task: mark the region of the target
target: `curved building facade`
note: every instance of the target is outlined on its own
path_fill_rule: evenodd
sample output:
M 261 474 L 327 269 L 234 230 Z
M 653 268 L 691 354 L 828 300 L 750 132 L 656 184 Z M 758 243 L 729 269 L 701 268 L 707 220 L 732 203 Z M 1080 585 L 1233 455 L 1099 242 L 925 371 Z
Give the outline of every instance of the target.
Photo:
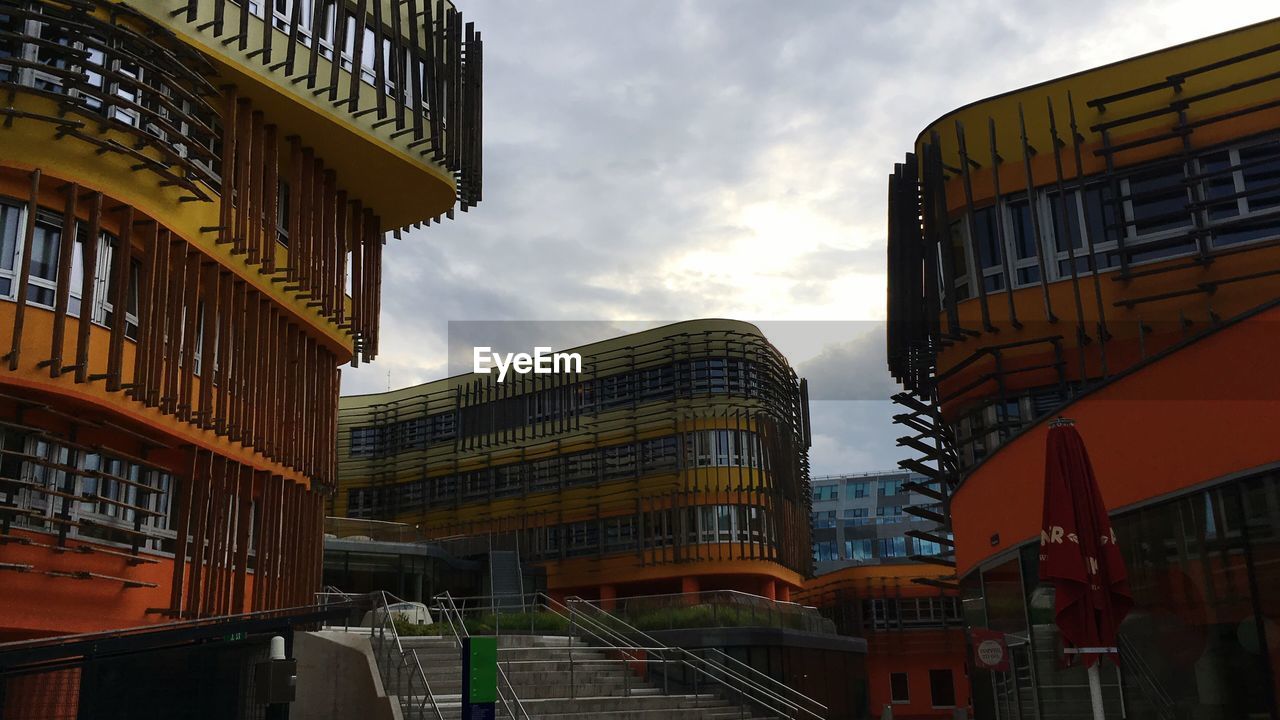
M 464 209 L 479 200 L 480 39 L 448 3 L 283 3 L 3 0 L 0 9 L 0 347 L 0 641 L 305 605 L 319 586 L 324 499 L 335 489 L 338 365 L 370 359 L 378 352 L 378 286 L 384 234 Z
M 807 390 L 783 357 L 751 324 L 720 319 L 679 323 L 577 348 L 582 358 L 581 373 L 522 376 L 499 383 L 496 374 L 465 375 L 385 393 L 341 398 L 339 417 L 339 487 L 332 514 L 413 523 L 430 538 L 488 537 L 504 548 L 517 549 L 524 564 L 545 568 L 547 588 L 555 594 L 600 598 L 733 588 L 785 600 L 811 570 Z
M 906 462 L 946 488 L 944 529 L 953 533 L 953 563 L 969 626 L 1003 632 L 1013 663 L 1010 672 L 975 670 L 973 696 L 978 716 L 1028 718 L 1089 711 L 1082 670 L 1060 668 L 1061 642 L 1052 623 L 1053 590 L 1036 579 L 1047 420 L 1057 415 L 1073 418 L 1086 442 L 1126 560 L 1136 605 L 1121 629 L 1121 670 L 1108 666 L 1103 680 L 1108 712 L 1127 717 L 1276 717 L 1280 577 L 1271 569 L 1280 554 L 1280 498 L 1276 491 L 1280 386 L 1272 370 L 1280 296 L 1280 45 L 1280 21 L 1269 21 L 976 102 L 947 114 L 926 129 L 890 181 L 889 365 L 905 390 L 897 397 L 916 457 Z

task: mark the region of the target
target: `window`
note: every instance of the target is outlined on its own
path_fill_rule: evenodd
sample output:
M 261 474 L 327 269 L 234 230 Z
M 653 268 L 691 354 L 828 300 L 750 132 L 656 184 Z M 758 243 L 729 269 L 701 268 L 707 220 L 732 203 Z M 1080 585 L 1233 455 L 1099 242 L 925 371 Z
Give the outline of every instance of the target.
M 883 506 L 877 509 L 877 514 L 881 516 L 879 522 L 882 524 L 893 524 L 905 521 L 903 507 L 904 506 L 898 505 L 893 506 Z
M 647 400 L 671 396 L 674 392 L 675 386 L 673 365 L 665 365 L 659 367 L 646 369 L 640 372 L 640 385 L 639 392 L 641 398 Z
M 55 299 L 59 249 L 61 238 L 61 221 L 42 212 L 37 214 L 37 220 L 33 239 L 27 299 L 31 303 L 53 308 Z
M 1012 246 L 1011 256 L 1013 260 L 1015 276 L 1015 288 L 1039 283 L 1041 278 L 1038 264 L 1039 252 L 1036 234 L 1038 218 L 1033 215 L 1039 211 L 1039 206 L 1031 203 L 1027 198 L 1022 198 L 1008 201 L 1005 206 L 1007 214 L 1007 225 Z
M 977 267 L 981 269 L 983 286 L 988 293 L 1004 289 L 1004 254 L 998 230 L 996 210 L 993 206 L 974 211 L 973 222 L 973 231 L 977 236 L 971 239 Z
M 99 269 L 92 316 L 94 322 L 111 328 L 114 321 L 114 309 L 113 302 L 115 273 L 113 267 L 120 240 L 106 234 L 100 243 L 98 260 Z M 129 281 L 126 290 L 126 337 L 136 340 L 138 328 L 138 275 L 141 270 L 141 263 L 130 258 Z M 79 303 L 78 296 L 75 302 Z
M 845 555 L 845 559 L 860 562 L 868 561 L 873 559 L 872 539 L 844 540 Z
M 1213 245 L 1218 247 L 1273 237 L 1280 234 L 1280 216 L 1274 212 L 1280 205 L 1280 142 L 1273 140 L 1257 145 L 1209 154 L 1198 159 L 1198 169 L 1204 177 L 1203 184 L 1206 201 L 1210 203 L 1207 219 L 1216 226 L 1213 232 Z
M 289 243 L 290 195 L 290 186 L 282 179 L 278 184 L 278 198 L 276 216 L 277 241 L 283 246 L 288 247 Z
M 930 682 L 931 704 L 936 708 L 955 707 L 955 695 L 953 673 L 950 669 L 931 669 L 929 673 Z
M 527 465 L 517 464 L 510 464 L 493 468 L 493 492 L 495 497 L 509 497 L 523 494 L 522 471 Z
M 599 527 L 596 520 L 592 520 L 570 524 L 565 529 L 566 549 L 566 554 L 570 556 L 590 554 L 596 551 L 599 545 Z
M 584 452 L 564 457 L 565 485 L 571 485 L 584 484 L 596 482 L 597 478 L 597 457 L 595 452 Z
M 967 255 L 963 225 L 963 221 L 957 221 L 950 224 L 951 253 L 955 283 L 955 301 L 962 301 L 972 296 L 970 285 L 969 261 Z M 947 291 L 943 288 L 944 297 Z
M 610 480 L 635 476 L 637 470 L 635 446 L 631 444 L 625 444 L 603 448 L 602 452 L 604 465 L 604 480 Z
M 856 481 L 848 483 L 846 491 L 851 494 L 853 498 L 864 498 L 868 496 L 868 487 L 869 485 L 867 481 Z
M 882 558 L 906 557 L 906 548 L 905 537 L 894 537 L 892 538 L 880 538 L 876 539 L 876 543 L 877 557 Z
M 605 551 L 614 551 L 633 549 L 637 540 L 636 521 L 632 515 L 618 518 L 612 518 L 604 520 L 605 528 Z
M 835 526 L 836 511 L 826 511 L 814 512 L 812 515 L 814 528 L 830 528 Z
M 836 541 L 821 541 L 814 544 L 814 556 L 816 561 L 832 561 L 840 559 L 837 553 Z
M 878 492 L 878 496 L 891 496 L 901 494 L 903 491 L 902 485 L 906 481 L 902 478 L 893 478 L 891 479 L 884 479 L 880 481 Z
M 696 525 L 698 532 L 696 541 L 706 543 L 714 542 L 716 538 L 716 510 L 714 506 L 702 506 L 696 509 Z
M 382 433 L 379 427 L 352 427 L 350 431 L 350 455 L 354 457 L 359 456 L 369 456 L 377 454 L 379 442 Z
M 678 469 L 678 454 L 677 439 L 671 436 L 660 438 L 645 440 L 641 442 L 641 460 L 644 472 L 648 474 L 664 471 L 670 471 Z
M 909 691 L 908 677 L 907 673 L 895 673 L 890 674 L 891 696 L 891 702 L 897 704 L 905 704 L 910 702 Z
M 0 203 L 0 297 L 13 298 L 16 290 L 15 264 L 18 240 L 21 226 L 20 221 L 22 209 L 17 206 Z
M 824 485 L 822 486 L 814 486 L 813 501 L 825 501 L 838 499 L 838 485 Z
M 529 486 L 530 491 L 552 490 L 559 487 L 561 467 L 560 457 L 553 457 L 528 463 L 529 468 L 528 472 Z

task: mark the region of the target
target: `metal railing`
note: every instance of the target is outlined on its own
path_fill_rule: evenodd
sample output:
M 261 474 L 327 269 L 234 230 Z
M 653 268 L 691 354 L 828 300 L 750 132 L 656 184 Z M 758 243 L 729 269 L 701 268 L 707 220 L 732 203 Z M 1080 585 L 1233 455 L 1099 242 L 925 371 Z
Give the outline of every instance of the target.
M 731 656 L 718 648 L 703 648 L 698 651 L 709 664 L 724 666 L 736 675 L 772 691 L 777 696 L 787 698 L 799 708 L 807 711 L 815 717 L 822 717 L 828 709 L 825 705 L 761 671 Z M 571 607 L 584 609 L 597 614 L 603 622 L 621 626 L 625 632 L 649 645 L 659 645 L 653 637 L 592 602 L 576 597 L 571 597 L 566 599 Z
M 498 691 L 498 697 L 508 718 L 521 718 L 525 720 L 531 720 L 528 714 L 510 681 L 508 673 L 499 662 L 497 669 L 499 682 Z M 460 652 L 463 646 L 463 638 L 470 636 L 460 613 L 450 594 L 446 592 L 436 598 L 441 604 L 439 609 L 456 641 Z M 511 706 L 513 700 L 518 714 L 514 713 Z M 506 694 L 502 693 L 505 687 Z M 467 662 L 464 657 L 462 661 Z
M 440 608 L 447 616 L 451 611 L 464 627 L 467 613 L 494 616 L 493 630 L 499 637 L 503 627 L 502 614 L 519 617 L 512 607 L 520 607 L 529 618 L 531 635 L 539 615 L 546 613 L 559 618 L 564 626 L 548 634 L 565 634 L 571 639 L 577 636 L 593 647 L 576 647 L 577 652 L 605 650 L 619 656 L 612 660 L 592 660 L 593 664 L 616 662 L 624 666 L 625 695 L 631 695 L 630 678 L 632 667 L 642 666 L 649 676 L 660 672 L 660 691 L 667 696 L 674 691 L 689 690 L 695 695 L 712 688 L 719 689 L 724 698 L 739 705 L 744 718 L 749 705 L 786 718 L 808 718 L 822 720 L 827 707 L 717 650 L 713 660 L 682 648 L 664 645 L 617 618 L 578 599 L 563 603 L 543 593 L 514 597 L 449 598 L 450 608 Z M 535 649 L 565 652 L 569 664 L 571 697 L 576 693 L 576 673 L 578 662 L 574 655 L 575 648 L 571 641 L 563 648 L 552 647 Z M 510 655 L 535 648 L 505 648 L 508 659 L 499 661 L 509 669 L 511 665 L 544 661 L 511 660 Z M 509 631 L 518 623 L 506 623 Z
M 1178 720 L 1177 703 L 1160 682 L 1155 672 L 1143 656 L 1134 646 L 1133 642 L 1122 635 L 1117 637 L 1120 657 L 1125 666 L 1137 680 L 1138 687 L 1150 703 L 1160 720 Z
M 393 684 L 404 717 L 413 720 L 428 717 L 428 707 L 437 720 L 445 720 L 415 651 L 404 649 L 395 625 L 396 612 L 391 609 L 389 599 L 398 603 L 403 601 L 384 591 L 370 594 L 376 601 L 373 608 L 375 622 L 370 626 L 370 639 L 377 638 L 375 657 L 382 675 L 384 688 L 390 696 Z M 422 693 L 415 692 L 420 688 Z
M 765 597 L 733 590 L 701 591 L 703 592 L 635 596 L 615 599 L 610 614 L 646 631 L 699 628 L 740 627 L 764 627 L 796 630 L 826 634 L 837 634 L 834 622 L 820 614 L 816 608 L 792 602 L 772 600 Z

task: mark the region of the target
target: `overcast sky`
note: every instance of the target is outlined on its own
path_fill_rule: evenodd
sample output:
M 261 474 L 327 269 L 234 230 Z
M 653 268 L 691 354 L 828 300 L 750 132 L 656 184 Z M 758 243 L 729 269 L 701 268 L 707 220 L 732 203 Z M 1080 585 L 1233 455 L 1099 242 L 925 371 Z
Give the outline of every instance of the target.
M 888 469 L 909 454 L 894 446 L 893 413 L 883 345 L 886 177 L 922 128 L 948 110 L 983 97 L 1264 19 L 1273 3 L 1188 0 L 1116 1 L 871 1 L 456 0 L 467 21 L 475 21 L 485 40 L 484 201 L 469 213 L 387 245 L 384 259 L 381 356 L 373 364 L 343 371 L 343 393 L 374 392 L 446 376 L 450 321 L 587 321 L 545 343 L 565 347 L 658 323 L 702 317 L 728 317 L 756 322 L 812 384 L 815 475 Z

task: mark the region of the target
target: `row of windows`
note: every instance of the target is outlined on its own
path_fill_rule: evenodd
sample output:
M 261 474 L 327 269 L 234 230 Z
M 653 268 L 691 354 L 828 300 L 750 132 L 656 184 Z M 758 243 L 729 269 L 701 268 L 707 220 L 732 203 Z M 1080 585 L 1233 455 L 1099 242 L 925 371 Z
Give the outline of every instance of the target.
M 710 505 L 647 513 L 640 518 L 629 516 L 598 519 L 539 528 L 532 532 L 532 543 L 528 551 L 534 559 L 544 559 L 632 551 L 643 548 L 660 548 L 675 544 L 748 543 L 773 543 L 777 535 L 772 517 L 764 508 L 753 505 Z
M 901 629 L 917 627 L 958 626 L 963 622 L 962 608 L 959 597 L 951 596 L 920 598 L 879 598 L 862 600 L 862 618 L 865 629 Z
M 394 96 L 396 87 L 403 85 L 405 93 L 406 106 L 412 107 L 418 91 L 408 79 L 429 77 L 424 61 L 417 61 L 417 74 L 413 75 L 414 65 L 413 54 L 405 51 L 409 48 L 407 38 L 401 43 L 402 57 L 397 61 L 391 36 L 385 28 L 378 29 L 368 16 L 361 41 L 360 78 L 366 84 L 376 87 L 376 73 L 379 68 L 376 50 L 378 42 L 382 44 L 381 61 L 385 95 Z M 331 62 L 338 33 L 338 2 L 334 0 L 321 0 L 318 9 L 315 0 L 297 0 L 300 21 L 297 32 L 298 42 L 308 48 L 312 43 L 313 20 L 319 17 L 318 53 Z M 342 41 L 339 52 L 341 68 L 350 73 L 355 56 L 357 16 L 351 9 L 345 9 L 343 18 Z M 270 0 L 273 28 L 289 35 L 292 14 L 295 10 L 293 0 Z M 259 0 L 250 0 L 248 6 L 252 15 L 263 19 L 265 9 Z M 424 5 L 430 13 L 429 0 L 424 0 Z M 423 98 L 422 105 L 427 108 L 427 99 Z M 420 18 L 411 18 L 412 22 L 421 22 Z
M 1019 394 L 1012 394 L 1003 400 L 997 399 L 972 407 L 959 416 L 953 425 L 958 453 L 962 467 L 971 467 L 995 451 L 1003 442 L 1027 424 L 1044 415 L 1065 401 L 1064 387 L 1057 385 L 1031 389 Z
M 1041 280 L 1041 259 L 1050 281 L 1071 277 L 1071 258 L 1074 254 L 1077 274 L 1092 272 L 1091 250 L 1101 271 L 1120 266 L 1119 242 L 1122 238 L 1131 264 L 1152 261 L 1197 252 L 1196 238 L 1188 236 L 1198 224 L 1209 229 L 1209 248 L 1224 248 L 1247 242 L 1280 237 L 1280 141 L 1273 139 L 1202 154 L 1190 162 L 1165 161 L 1136 170 L 1114 183 L 1093 180 L 1059 193 L 1056 188 L 1036 191 L 1029 202 L 1026 194 L 1008 196 L 998 204 L 974 210 L 971 225 L 965 220 L 954 221 L 951 228 L 955 299 L 962 300 L 975 296 L 979 280 L 988 293 L 1004 290 L 1011 271 L 1014 288 L 1038 284 Z
M 31 304 L 53 309 L 60 280 L 59 271 L 63 224 L 62 215 L 44 210 L 38 210 L 32 244 L 26 301 Z M 27 206 L 0 198 L 0 299 L 16 301 L 19 283 L 18 274 L 23 262 L 21 238 L 27 223 Z M 114 308 L 111 302 L 114 291 L 114 257 L 119 248 L 119 240 L 107 232 L 101 232 L 95 248 L 94 298 L 90 316 L 94 324 L 107 325 L 112 323 Z M 77 221 L 69 276 L 63 284 L 69 283 L 67 312 L 71 316 L 80 318 L 85 264 L 85 244 L 88 239 L 88 223 Z M 138 278 L 141 263 L 132 260 L 127 291 L 126 336 L 136 340 L 138 328 Z
M 911 481 L 921 482 L 924 478 L 920 476 L 913 478 L 907 475 L 877 479 L 859 480 L 844 480 L 843 492 L 846 499 L 858 499 L 870 497 L 870 489 L 875 488 L 878 497 L 895 496 L 909 491 L 903 486 Z M 840 499 L 842 490 L 840 483 L 828 484 L 814 484 L 813 491 L 813 501 L 830 501 Z
M 942 554 L 942 547 L 937 543 L 901 536 L 884 538 L 868 538 L 839 540 L 822 540 L 814 542 L 813 549 L 814 560 L 821 562 L 846 561 L 853 562 L 865 562 L 885 558 L 905 558 L 915 555 L 929 556 Z
M 348 494 L 348 517 L 382 517 L 417 508 L 522 496 L 532 493 L 704 467 L 766 468 L 768 461 L 767 452 L 756 433 L 739 430 L 703 430 L 609 446 L 537 460 L 496 466 L 458 474 L 413 481 L 385 487 L 351 489 Z
M 956 701 L 953 670 L 946 668 L 929 670 L 930 700 L 931 707 L 942 709 L 955 707 Z M 909 677 L 908 672 L 892 672 L 890 676 L 890 699 L 892 704 L 911 704 L 911 697 Z
M 68 447 L 6 426 L 0 430 L 0 510 L 11 512 L 13 525 L 44 531 L 67 529 L 69 535 L 130 545 L 136 540 L 141 547 L 159 550 L 162 542 L 171 526 L 175 509 L 172 501 L 176 486 L 174 478 L 167 473 L 105 454 Z
M 453 410 L 385 424 L 351 428 L 351 456 L 377 457 L 424 448 L 435 442 L 453 441 L 456 437 L 475 437 L 560 420 L 577 415 L 598 413 L 636 404 L 703 395 L 728 393 L 754 399 L 770 392 L 771 383 L 761 383 L 762 372 L 756 362 L 735 358 L 702 358 L 575 382 L 562 387 L 543 388 L 462 408 L 460 413 Z
M 176 156 L 195 164 L 207 177 L 216 178 L 215 146 L 217 142 L 217 116 L 194 90 L 178 86 L 173 69 L 165 65 L 175 59 L 160 60 L 160 47 L 128 32 L 111 32 L 110 37 L 95 34 L 84 23 L 69 23 L 60 15 L 54 15 L 47 21 L 0 12 L 0 83 L 15 83 L 41 91 L 67 96 L 78 108 L 105 116 L 110 121 L 136 128 L 152 136 Z M 43 13 L 54 12 L 37 4 L 33 9 Z M 20 62 L 4 63 L 11 58 Z
M 419 417 L 383 425 L 354 427 L 350 431 L 350 456 L 378 456 L 409 449 L 424 448 L 433 443 L 451 441 L 457 437 L 456 415 L 452 412 Z
M 871 508 L 844 508 L 839 520 L 835 510 L 826 510 L 814 511 L 811 516 L 813 528 L 833 528 L 841 526 L 886 525 L 908 522 L 933 522 L 926 519 L 907 514 L 902 505 L 885 505 L 875 508 L 874 518 L 871 514 Z M 925 509 L 938 513 L 942 512 L 941 503 L 921 506 Z
M 27 304 L 54 309 L 59 285 L 68 285 L 68 315 L 80 318 L 85 265 L 85 248 L 89 227 L 86 221 L 77 220 L 68 278 L 59 278 L 63 225 L 63 215 L 40 208 L 36 215 L 28 277 Z M 27 206 L 0 197 L 0 299 L 16 302 L 23 256 L 22 239 L 28 212 Z M 109 327 L 114 318 L 114 264 L 120 241 L 112 234 L 101 231 L 96 245 L 93 302 L 89 318 L 96 324 Z M 125 336 L 132 340 L 138 339 L 138 308 L 140 261 L 131 260 L 127 299 Z M 205 315 L 203 300 L 196 307 L 196 326 L 193 346 L 192 373 L 199 376 L 202 370 L 203 336 Z M 179 366 L 185 366 L 182 337 L 168 338 L 166 329 L 165 344 L 171 343 L 177 353 Z M 188 309 L 184 307 L 180 330 L 186 329 L 185 315 Z M 214 337 L 215 360 L 220 338 Z M 215 364 L 213 381 L 217 382 L 219 369 Z M 221 327 L 221 322 L 215 322 L 215 331 Z

